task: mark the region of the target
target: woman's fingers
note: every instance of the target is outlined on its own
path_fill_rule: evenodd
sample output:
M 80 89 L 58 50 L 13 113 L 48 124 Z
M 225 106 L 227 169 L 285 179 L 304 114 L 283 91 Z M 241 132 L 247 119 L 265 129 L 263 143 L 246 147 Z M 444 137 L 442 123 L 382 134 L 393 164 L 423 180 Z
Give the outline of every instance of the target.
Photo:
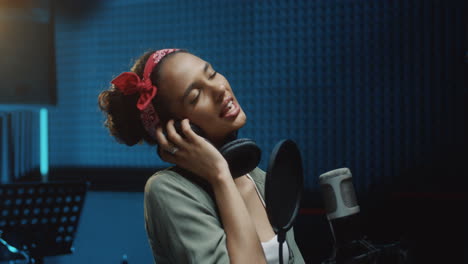
M 170 150 L 175 147 L 174 144 L 170 143 L 165 136 L 163 132 L 161 127 L 156 128 L 156 137 L 159 146 L 158 153 L 162 160 L 166 162 L 173 163 L 175 164 L 177 159 L 176 154 L 178 150 L 172 154 Z
M 193 131 L 190 125 L 190 123 L 188 119 L 183 119 L 181 123 L 181 128 L 183 133 L 188 141 L 193 142 L 196 140 L 198 135 Z
M 164 150 L 166 150 L 162 152 L 168 152 L 174 154 L 176 154 L 174 153 L 179 150 L 175 149 L 178 147 L 173 144 L 174 143 L 169 142 L 169 141 L 164 134 L 161 127 L 157 127 L 159 128 L 156 128 L 156 140 L 158 141 L 158 145 Z
M 159 145 L 164 148 L 168 146 L 169 144 L 169 143 L 166 137 L 163 132 L 162 128 L 159 125 L 156 129 L 156 139 Z
M 160 156 L 163 161 L 171 163 L 176 164 L 177 157 L 173 154 L 170 153 L 166 151 L 164 151 L 160 152 Z
M 166 133 L 164 133 L 162 127 L 158 127 L 156 130 L 156 139 L 160 147 L 170 154 L 174 155 L 182 149 L 187 149 L 189 146 L 189 142 L 178 133 L 175 128 L 173 119 L 166 124 Z
M 189 123 L 188 119 L 186 119 L 181 122 L 181 130 L 179 135 L 174 126 L 174 121 L 169 121 L 167 125 L 167 136 L 163 132 L 163 128 L 159 127 L 156 130 L 156 138 L 160 146 L 160 148 L 166 150 L 160 152 L 161 159 L 167 162 L 175 164 L 190 171 L 195 174 L 207 179 L 210 183 L 213 177 L 217 176 L 217 172 L 224 170 L 228 171 L 228 169 L 226 161 L 216 148 L 194 132 Z M 179 149 L 174 149 L 175 147 Z
M 184 147 L 186 143 L 184 139 L 182 137 L 176 130 L 174 126 L 174 120 L 169 120 L 166 126 L 167 136 L 168 140 L 176 145 L 176 147 Z

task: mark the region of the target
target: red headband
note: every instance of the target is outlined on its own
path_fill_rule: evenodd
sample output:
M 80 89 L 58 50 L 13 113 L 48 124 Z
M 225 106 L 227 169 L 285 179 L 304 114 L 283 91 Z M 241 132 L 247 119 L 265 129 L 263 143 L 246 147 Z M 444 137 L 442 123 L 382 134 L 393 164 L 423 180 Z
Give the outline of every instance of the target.
M 164 56 L 165 56 L 180 49 L 161 49 L 154 52 L 146 62 L 142 80 L 135 72 L 126 72 L 122 73 L 111 81 L 124 95 L 128 95 L 137 93 L 141 94 L 137 102 L 137 107 L 141 112 L 140 116 L 144 127 L 151 137 L 155 138 L 155 132 L 156 128 L 159 123 L 159 118 L 151 102 L 157 93 L 157 87 L 152 84 L 150 76 L 153 70 Z

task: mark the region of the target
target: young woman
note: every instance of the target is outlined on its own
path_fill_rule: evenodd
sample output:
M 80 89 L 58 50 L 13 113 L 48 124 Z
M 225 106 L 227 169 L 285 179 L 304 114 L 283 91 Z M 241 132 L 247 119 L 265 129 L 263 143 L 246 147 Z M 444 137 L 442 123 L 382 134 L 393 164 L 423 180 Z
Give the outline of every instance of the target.
M 156 173 L 147 182 L 145 189 L 145 222 L 150 244 L 157 264 L 174 263 L 279 263 L 278 245 L 276 236 L 268 220 L 263 199 L 265 173 L 257 168 L 243 176 L 233 179 L 226 161 L 217 149 L 221 145 L 246 123 L 246 116 L 237 100 L 227 79 L 215 70 L 211 64 L 184 50 L 166 49 L 146 53 L 136 61 L 130 72 L 123 73 L 113 80 L 111 88 L 99 94 L 99 105 L 107 116 L 106 125 L 112 134 L 121 142 L 131 146 L 144 140 L 150 144 L 159 144 L 160 158 L 177 166 Z M 283 263 L 304 263 L 291 230 L 283 247 Z M 204 132 L 204 139 L 191 129 L 189 120 Z M 176 132 L 174 120 L 181 120 L 181 133 Z

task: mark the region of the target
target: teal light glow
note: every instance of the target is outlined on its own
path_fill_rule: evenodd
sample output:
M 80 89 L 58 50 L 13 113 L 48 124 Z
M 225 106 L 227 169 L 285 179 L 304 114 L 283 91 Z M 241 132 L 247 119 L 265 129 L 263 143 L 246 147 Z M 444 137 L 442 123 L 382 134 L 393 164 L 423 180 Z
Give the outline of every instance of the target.
M 6 123 L 3 119 L 0 124 L 0 136 L 1 134 L 0 138 L 0 182 L 7 182 L 8 180 L 8 167 L 7 156 L 6 158 L 8 152 L 7 147 L 7 130 Z
M 48 149 L 48 112 L 46 108 L 41 108 L 40 111 L 40 118 L 39 116 L 40 122 L 40 171 L 43 176 L 47 175 L 49 170 Z

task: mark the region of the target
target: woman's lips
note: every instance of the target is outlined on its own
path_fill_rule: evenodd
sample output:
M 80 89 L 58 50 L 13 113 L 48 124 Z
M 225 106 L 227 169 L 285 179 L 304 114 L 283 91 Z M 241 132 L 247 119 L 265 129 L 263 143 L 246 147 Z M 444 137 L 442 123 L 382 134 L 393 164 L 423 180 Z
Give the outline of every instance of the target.
M 229 98 L 229 100 L 223 105 L 225 105 L 223 109 L 220 114 L 220 117 L 225 118 L 235 117 L 239 114 L 240 110 L 240 108 L 238 104 L 234 102 L 233 98 Z

